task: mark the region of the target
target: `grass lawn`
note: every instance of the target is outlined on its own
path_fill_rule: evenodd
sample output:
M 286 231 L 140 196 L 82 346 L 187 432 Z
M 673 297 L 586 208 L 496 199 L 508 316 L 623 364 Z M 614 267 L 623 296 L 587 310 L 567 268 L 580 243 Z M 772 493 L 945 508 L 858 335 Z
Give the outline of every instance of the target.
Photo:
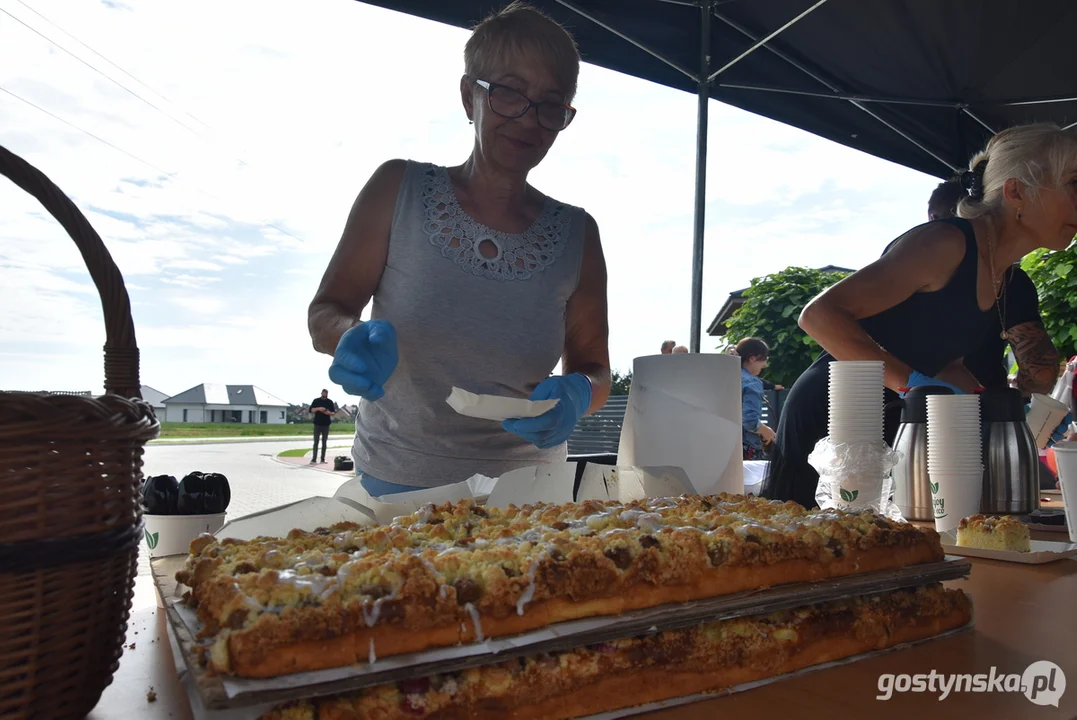
M 255 424 L 233 423 L 191 423 L 161 422 L 160 438 L 216 438 L 282 436 L 298 436 L 311 437 L 313 433 L 313 423 L 295 424 Z M 355 430 L 353 423 L 337 423 L 330 426 L 330 435 L 353 435 Z
M 295 449 L 291 449 L 280 452 L 277 457 L 303 457 L 310 452 L 310 449 L 304 448 L 299 448 Z M 348 449 L 350 446 L 332 446 L 327 449 L 329 450 Z

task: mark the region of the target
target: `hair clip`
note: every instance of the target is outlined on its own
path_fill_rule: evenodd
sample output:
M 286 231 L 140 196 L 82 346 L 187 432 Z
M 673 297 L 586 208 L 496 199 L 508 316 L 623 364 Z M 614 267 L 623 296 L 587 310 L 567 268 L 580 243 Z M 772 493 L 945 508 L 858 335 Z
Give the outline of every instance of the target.
M 961 183 L 970 198 L 975 201 L 982 200 L 984 195 L 983 180 L 984 172 L 987 162 L 986 158 L 977 163 L 971 170 L 965 171 L 961 174 Z

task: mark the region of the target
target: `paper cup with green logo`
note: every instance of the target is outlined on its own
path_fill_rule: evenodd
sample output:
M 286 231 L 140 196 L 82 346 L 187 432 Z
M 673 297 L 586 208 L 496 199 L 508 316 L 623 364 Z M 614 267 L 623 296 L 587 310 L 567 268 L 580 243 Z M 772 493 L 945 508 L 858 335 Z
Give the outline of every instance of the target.
M 215 533 L 224 525 L 226 513 L 194 515 L 158 515 L 144 514 L 144 528 L 143 547 L 150 557 L 158 557 L 188 553 L 190 542 L 203 533 Z
M 847 476 L 836 478 L 827 478 L 831 486 L 831 495 L 833 506 L 838 509 L 850 512 L 859 512 L 867 510 L 879 512 L 881 497 L 881 491 L 885 478 L 874 476 L 867 478 L 859 476 Z
M 946 532 L 954 532 L 962 519 L 979 513 L 983 484 L 983 471 L 982 466 L 978 468 L 947 472 L 937 472 L 929 471 L 929 482 L 931 490 L 936 530 L 941 533 Z

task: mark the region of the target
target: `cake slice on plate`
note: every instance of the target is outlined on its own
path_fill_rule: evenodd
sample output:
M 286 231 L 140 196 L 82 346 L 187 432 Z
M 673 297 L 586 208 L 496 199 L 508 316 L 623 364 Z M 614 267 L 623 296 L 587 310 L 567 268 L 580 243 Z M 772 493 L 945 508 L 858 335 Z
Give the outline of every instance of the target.
M 1028 527 L 1022 522 L 1010 516 L 986 516 L 979 514 L 961 519 L 957 531 L 957 546 L 993 550 L 1020 552 L 1030 552 L 1030 533 Z

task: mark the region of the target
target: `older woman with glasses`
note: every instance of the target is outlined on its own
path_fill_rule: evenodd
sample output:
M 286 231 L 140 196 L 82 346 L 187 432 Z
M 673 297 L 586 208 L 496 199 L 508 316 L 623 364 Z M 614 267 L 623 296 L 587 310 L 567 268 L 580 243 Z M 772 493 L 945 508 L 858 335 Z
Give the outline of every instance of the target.
M 576 88 L 580 60 L 574 41 L 560 25 L 525 4 L 515 2 L 478 25 L 464 48 L 465 72 L 460 84 L 463 111 L 475 128 L 471 156 L 461 165 L 450 167 L 393 159 L 380 166 L 356 198 L 337 248 L 309 310 L 308 325 L 315 349 L 334 357 L 328 376 L 348 393 L 361 397 L 352 454 L 361 485 L 373 496 L 457 482 L 479 473 L 494 477 L 516 467 L 564 461 L 566 441 L 581 417 L 605 405 L 610 385 L 605 264 L 596 222 L 584 211 L 546 196 L 527 182 L 528 173 L 539 164 L 577 113 L 571 104 Z M 558 402 L 542 416 L 494 422 L 458 415 L 445 401 L 455 385 L 471 392 Z M 372 300 L 371 320 L 360 322 L 360 315 Z M 562 375 L 550 376 L 560 359 Z

